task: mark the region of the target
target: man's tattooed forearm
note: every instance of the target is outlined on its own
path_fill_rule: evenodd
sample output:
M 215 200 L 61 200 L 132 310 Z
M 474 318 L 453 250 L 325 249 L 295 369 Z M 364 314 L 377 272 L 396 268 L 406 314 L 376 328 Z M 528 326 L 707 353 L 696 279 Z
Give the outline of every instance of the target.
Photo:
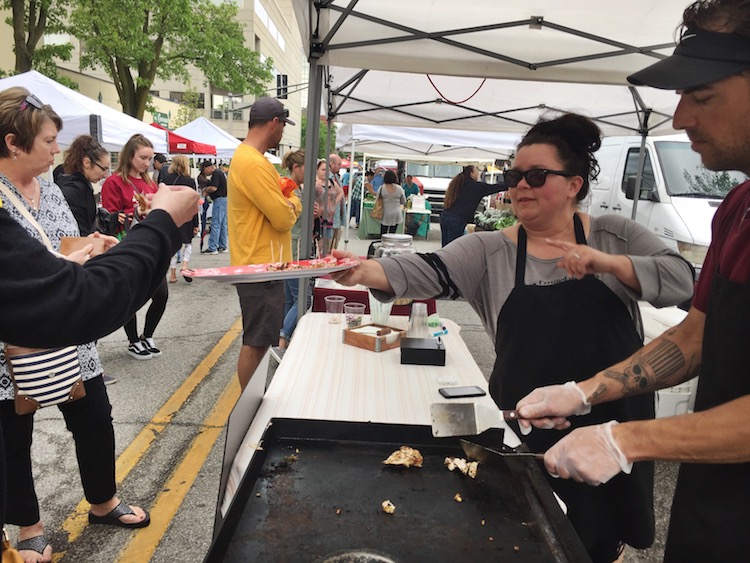
M 637 352 L 631 359 L 624 369 L 620 370 L 609 369 L 604 371 L 604 376 L 619 383 L 625 395 L 642 392 L 651 388 L 660 387 L 659 383 L 670 380 L 677 374 L 685 371 L 686 360 L 682 350 L 672 341 L 666 339 L 661 341 L 653 348 Z M 606 389 L 596 391 L 603 394 Z

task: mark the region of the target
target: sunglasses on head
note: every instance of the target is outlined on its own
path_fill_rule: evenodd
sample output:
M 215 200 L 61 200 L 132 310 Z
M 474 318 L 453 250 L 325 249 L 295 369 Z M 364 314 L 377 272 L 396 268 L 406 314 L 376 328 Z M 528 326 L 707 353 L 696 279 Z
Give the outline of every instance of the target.
M 32 107 L 37 109 L 41 109 L 44 104 L 37 97 L 32 94 L 29 95 L 24 98 L 24 101 L 20 104 L 18 112 L 22 112 L 29 107 Z
M 524 172 L 516 170 L 508 170 L 503 173 L 505 183 L 508 188 L 515 188 L 519 184 L 522 178 L 525 179 L 527 184 L 533 188 L 538 188 L 544 185 L 549 174 L 571 177 L 578 175 L 570 172 L 544 169 L 531 169 Z

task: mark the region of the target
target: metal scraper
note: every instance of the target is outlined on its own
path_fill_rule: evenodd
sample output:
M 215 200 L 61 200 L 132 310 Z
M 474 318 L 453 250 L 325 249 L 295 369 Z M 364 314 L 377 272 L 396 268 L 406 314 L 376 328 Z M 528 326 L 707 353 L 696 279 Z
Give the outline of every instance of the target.
M 465 436 L 480 434 L 490 428 L 499 428 L 501 420 L 518 419 L 517 411 L 511 410 L 504 410 L 468 402 L 466 403 L 434 403 L 430 406 L 432 421 L 432 432 L 435 437 Z

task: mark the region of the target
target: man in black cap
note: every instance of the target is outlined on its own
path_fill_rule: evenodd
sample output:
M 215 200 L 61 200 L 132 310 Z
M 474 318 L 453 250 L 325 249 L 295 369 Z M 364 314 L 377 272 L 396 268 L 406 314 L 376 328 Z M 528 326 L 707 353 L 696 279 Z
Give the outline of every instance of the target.
M 673 386 L 700 375 L 694 414 L 619 424 L 604 433 L 602 425 L 576 429 L 545 453 L 545 466 L 551 474 L 595 484 L 606 481 L 638 460 L 681 461 L 665 554 L 666 562 L 748 561 L 750 555 L 747 510 L 750 505 L 750 354 L 746 348 L 750 329 L 750 180 L 733 188 L 716 212 L 712 227 L 712 239 L 689 313 L 683 321 L 622 362 L 570 387 L 555 386 L 536 389 L 518 403 L 519 415 L 534 419 L 534 427 L 565 427 L 565 417 L 577 414 L 595 404 L 634 394 Z M 737 170 L 750 175 L 750 3 L 746 0 L 703 0 L 690 5 L 683 14 L 682 35 L 673 55 L 627 78 L 633 84 L 676 90 L 680 98 L 673 120 L 674 128 L 685 131 L 706 167 L 714 171 Z
M 231 197 L 229 212 L 229 225 L 232 241 L 230 256 L 232 265 L 259 264 L 292 261 L 291 230 L 303 208 L 299 199 L 293 192 L 287 196 L 282 193 L 279 174 L 263 153 L 279 144 L 286 126 L 296 125 L 289 117 L 289 111 L 276 99 L 265 97 L 255 100 L 250 110 L 247 136 L 236 150 L 229 169 L 229 182 Z M 284 317 L 284 282 L 279 280 L 260 283 L 236 284 L 243 318 L 243 338 L 238 363 L 238 375 L 241 386 L 244 389 L 269 348 L 277 344 Z
M 154 163 L 153 161 L 154 170 L 153 179 L 158 184 L 163 182 L 163 178 L 167 175 L 168 171 L 167 158 L 164 154 L 160 153 L 156 153 L 154 156 Z
M 228 242 L 227 201 L 227 176 L 212 162 L 207 160 L 202 162 L 201 167 L 201 171 L 203 175 L 211 177 L 210 183 L 204 190 L 204 195 L 208 195 L 211 199 L 213 203 L 210 232 L 209 237 L 208 248 L 203 252 L 214 255 L 227 252 Z

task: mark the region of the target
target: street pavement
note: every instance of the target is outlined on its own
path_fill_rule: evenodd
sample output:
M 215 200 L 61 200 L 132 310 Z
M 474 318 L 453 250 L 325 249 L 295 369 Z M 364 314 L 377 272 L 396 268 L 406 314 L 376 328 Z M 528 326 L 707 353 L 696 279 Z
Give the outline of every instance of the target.
M 239 305 L 232 285 L 197 280 L 187 284 L 181 277 L 177 283 L 169 284 L 170 296 L 166 311 L 154 337 L 163 355 L 147 361 L 137 361 L 126 354 L 127 340 L 122 329 L 100 340 L 98 348 L 105 372 L 116 377 L 118 382 L 108 387 L 116 436 L 118 494 L 125 501 L 151 510 L 152 525 L 139 531 L 88 524 L 72 439 L 57 408 L 44 409 L 36 414 L 32 453 L 36 487 L 48 538 L 55 549 L 54 561 L 110 563 L 173 562 L 193 563 L 203 561 L 211 543 L 221 474 L 226 422 L 238 393 L 235 370 L 239 347 Z M 461 325 L 461 335 L 487 378 L 494 363 L 494 347 L 475 313 L 464 301 L 438 301 L 438 314 Z M 657 543 L 647 551 L 627 550 L 625 561 L 661 562 L 665 529 L 675 479 L 675 464 L 657 464 Z M 196 239 L 191 266 L 195 268 L 229 265 L 229 254 L 200 255 Z M 439 225 L 434 224 L 427 241 L 414 241 L 418 252 L 429 252 L 440 247 Z M 348 249 L 363 256 L 372 240 L 360 241 L 352 229 Z M 142 330 L 146 309 L 138 313 L 138 327 Z M 16 528 L 9 526 L 10 537 L 15 538 Z M 276 366 L 272 359 L 269 378 Z

